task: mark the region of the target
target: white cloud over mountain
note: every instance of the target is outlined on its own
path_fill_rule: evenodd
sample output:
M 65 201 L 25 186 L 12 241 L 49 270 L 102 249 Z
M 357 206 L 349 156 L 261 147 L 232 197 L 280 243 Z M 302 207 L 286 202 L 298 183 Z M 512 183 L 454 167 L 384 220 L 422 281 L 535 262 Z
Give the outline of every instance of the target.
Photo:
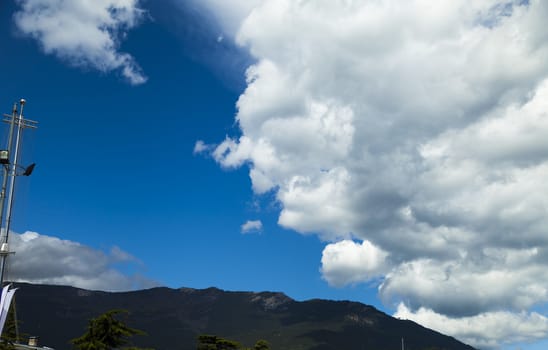
M 434 312 L 428 309 L 421 308 L 414 312 L 410 311 L 404 304 L 399 304 L 395 317 L 406 319 L 412 319 L 421 324 L 429 328 L 436 329 L 446 334 L 453 334 L 463 341 L 469 344 L 473 344 L 482 349 L 496 348 L 503 343 L 513 343 L 527 341 L 544 338 L 548 329 L 548 319 L 544 316 L 534 312 L 528 314 L 524 312 L 516 313 L 501 311 L 482 313 L 474 316 L 458 318 L 451 318 Z
M 548 3 L 541 1 L 458 0 L 436 1 L 349 1 L 339 0 L 311 1 L 265 0 L 256 5 L 238 25 L 234 23 L 236 17 L 225 18 L 238 30 L 235 37 L 257 60 L 247 71 L 247 87 L 237 102 L 237 120 L 242 136 L 223 140 L 212 153 L 219 165 L 229 168 L 248 165 L 254 191 L 259 194 L 272 191 L 281 205 L 279 224 L 305 234 L 316 234 L 328 242 L 323 254 L 321 270 L 326 281 L 337 286 L 380 279 L 379 294 L 387 303 L 405 301 L 397 314 L 416 320 L 449 320 L 459 327 L 457 331 L 433 321 L 427 324 L 474 344 L 494 346 L 510 341 L 542 338 L 548 335 L 544 316 L 529 313 L 532 307 L 548 302 L 548 243 L 546 214 L 548 207 L 548 32 L 545 21 L 548 15 Z M 492 324 L 542 320 L 533 330 L 473 333 L 479 325 L 469 320 L 487 320 Z M 224 11 L 213 2 L 211 8 L 221 18 Z
M 96 0 L 92 1 L 82 0 L 65 1 L 61 0 L 16 0 L 21 9 L 13 15 L 15 22 L 20 32 L 37 40 L 45 53 L 52 54 L 74 66 L 87 67 L 103 72 L 118 71 L 130 83 L 135 85 L 144 83 L 147 79 L 133 57 L 129 54 L 118 51 L 121 39 L 125 36 L 127 31 L 137 25 L 141 20 L 145 12 L 138 5 L 139 0 Z
M 11 281 L 45 284 L 68 285 L 91 290 L 122 291 L 149 288 L 158 284 L 138 273 L 131 274 L 117 269 L 121 265 L 130 266 L 132 270 L 141 270 L 140 262 L 126 252 L 117 247 L 112 247 L 108 253 L 72 241 L 62 240 L 56 237 L 41 235 L 35 232 L 26 232 L 22 234 L 10 233 L 10 248 L 17 253 L 17 259 L 8 259 L 8 268 L 6 278 Z

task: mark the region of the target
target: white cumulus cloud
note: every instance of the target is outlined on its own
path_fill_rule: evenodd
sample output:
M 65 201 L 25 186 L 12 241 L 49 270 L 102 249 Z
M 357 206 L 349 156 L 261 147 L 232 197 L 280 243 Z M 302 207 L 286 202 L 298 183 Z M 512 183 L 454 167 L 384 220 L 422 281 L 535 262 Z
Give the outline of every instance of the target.
M 142 19 L 145 12 L 139 8 L 139 0 L 73 0 L 69 1 L 59 0 L 16 0 L 21 9 L 14 15 L 15 23 L 21 32 L 37 40 L 46 54 L 52 54 L 74 66 L 89 67 L 104 72 L 116 70 L 130 83 L 135 85 L 144 83 L 147 79 L 134 59 L 130 54 L 118 51 L 121 39 L 125 36 L 127 31 L 137 25 Z
M 371 279 L 386 273 L 389 269 L 389 264 L 386 260 L 388 254 L 372 244 L 368 241 L 365 241 L 360 244 L 349 240 L 345 240 L 327 245 L 323 251 L 321 262 L 322 266 L 321 271 L 324 277 L 331 285 L 338 286 L 342 286 Z
M 322 277 L 336 286 L 380 281 L 379 295 L 389 304 L 403 299 L 412 314 L 423 308 L 448 318 L 462 321 L 485 316 L 503 321 L 508 317 L 531 318 L 531 309 L 548 301 L 548 235 L 548 181 L 548 27 L 544 24 L 548 14 L 547 1 L 458 0 L 426 1 L 319 0 L 315 1 L 265 0 L 244 11 L 239 24 L 236 39 L 257 60 L 247 71 L 247 87 L 238 99 L 236 120 L 242 135 L 223 140 L 212 152 L 214 159 L 225 168 L 248 166 L 255 194 L 273 192 L 280 205 L 279 224 L 304 234 L 316 234 L 328 242 L 322 257 Z M 523 338 L 508 332 L 478 335 L 472 343 L 494 345 L 548 336 L 548 330 L 540 326 L 534 333 L 523 330 Z M 210 7 L 222 18 L 222 6 Z
M 224 31 L 233 37 L 237 32 L 242 22 L 256 6 L 260 4 L 264 0 L 233 0 L 229 1 L 219 0 L 190 0 L 194 4 L 203 7 L 213 11 L 213 13 L 222 26 Z M 184 4 L 186 0 L 175 0 Z M 220 36 L 218 37 L 222 39 L 224 37 Z

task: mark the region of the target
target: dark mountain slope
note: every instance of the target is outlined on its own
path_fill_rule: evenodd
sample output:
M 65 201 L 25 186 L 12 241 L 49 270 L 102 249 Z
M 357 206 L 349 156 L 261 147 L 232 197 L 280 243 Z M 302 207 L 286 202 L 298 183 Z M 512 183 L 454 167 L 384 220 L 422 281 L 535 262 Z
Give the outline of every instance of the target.
M 413 322 L 395 319 L 371 307 L 360 303 L 344 301 L 312 300 L 299 303 L 280 293 L 227 292 L 214 288 L 200 290 L 185 288 L 178 289 L 160 288 L 132 292 L 114 293 L 84 290 L 72 287 L 18 284 L 19 289 L 16 295 L 17 314 L 21 322 L 21 332 L 40 336 L 40 342 L 57 350 L 71 349 L 69 340 L 82 334 L 89 319 L 111 309 L 126 309 L 131 312 L 126 322 L 131 326 L 146 331 L 148 336 L 135 338 L 136 345 L 152 347 L 158 350 L 195 349 L 196 336 L 203 333 L 214 334 L 239 341 L 250 346 L 258 339 L 267 339 L 274 349 L 293 350 L 400 349 L 402 336 L 408 350 L 430 349 L 469 350 L 473 348 L 441 334 L 425 328 Z

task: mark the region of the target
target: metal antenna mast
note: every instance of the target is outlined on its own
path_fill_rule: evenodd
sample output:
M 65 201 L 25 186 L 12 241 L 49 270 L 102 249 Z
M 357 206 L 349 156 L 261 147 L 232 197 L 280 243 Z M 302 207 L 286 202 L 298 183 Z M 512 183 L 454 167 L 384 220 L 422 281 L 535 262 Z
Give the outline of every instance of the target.
M 37 128 L 37 122 L 32 120 L 24 119 L 23 114 L 23 110 L 26 100 L 22 98 L 19 103 L 20 107 L 19 115 L 17 112 L 17 105 L 14 104 L 11 115 L 4 114 L 5 119 L 3 121 L 10 124 L 8 139 L 7 150 L 0 150 L 0 164 L 3 165 L 3 174 L 2 187 L 0 190 L 0 223 L 1 227 L 0 232 L 0 256 L 1 260 L 0 271 L 0 288 L 4 283 L 4 278 L 7 256 L 12 253 L 9 250 L 8 240 L 11 223 L 12 209 L 14 198 L 15 182 L 16 176 L 21 175 L 29 176 L 34 168 L 34 163 L 25 168 L 19 165 L 19 154 L 21 137 L 23 128 Z M 7 191 L 7 207 L 5 206 L 6 196 L 6 189 Z M 18 169 L 23 169 L 22 173 L 17 172 Z M 14 150 L 12 156 L 12 148 Z M 14 135 L 15 137 L 15 145 L 14 142 Z

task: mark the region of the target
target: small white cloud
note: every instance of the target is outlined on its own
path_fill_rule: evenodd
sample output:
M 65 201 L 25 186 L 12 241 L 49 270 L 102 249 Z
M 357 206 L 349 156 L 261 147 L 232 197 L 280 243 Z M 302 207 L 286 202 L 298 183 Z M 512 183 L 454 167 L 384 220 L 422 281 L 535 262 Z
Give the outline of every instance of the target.
M 212 146 L 205 143 L 201 140 L 197 140 L 199 141 L 196 141 L 193 151 L 193 154 L 200 154 L 202 153 L 211 151 L 213 147 Z
M 259 220 L 249 220 L 242 224 L 241 227 L 241 233 L 245 234 L 254 233 L 259 233 L 262 231 L 263 225 L 261 221 Z
M 37 40 L 46 54 L 52 54 L 74 66 L 89 67 L 104 72 L 119 70 L 124 78 L 131 84 L 136 85 L 144 83 L 147 79 L 131 55 L 119 52 L 120 40 L 128 30 L 138 25 L 146 12 L 138 7 L 139 0 L 99 0 L 91 1 L 74 0 L 70 1 L 56 0 L 17 0 L 21 9 L 13 17 L 20 32 Z

